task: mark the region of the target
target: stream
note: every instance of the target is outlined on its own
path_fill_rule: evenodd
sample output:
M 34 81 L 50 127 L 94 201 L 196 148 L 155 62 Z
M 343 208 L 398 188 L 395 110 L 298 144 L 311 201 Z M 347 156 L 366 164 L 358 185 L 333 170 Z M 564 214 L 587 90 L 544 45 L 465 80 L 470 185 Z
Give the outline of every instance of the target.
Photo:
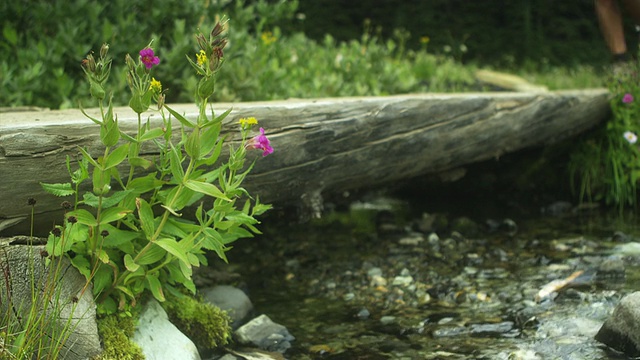
M 321 219 L 299 222 L 275 210 L 262 224 L 263 236 L 238 241 L 228 254 L 230 264 L 221 267 L 241 278 L 235 284 L 248 292 L 258 314 L 267 314 L 272 320 L 285 326 L 296 339 L 284 357 L 291 359 L 625 359 L 595 341 L 593 337 L 621 298 L 639 288 L 640 236 L 636 216 L 585 204 L 581 205 L 541 199 L 527 203 L 488 192 L 475 197 L 455 191 L 429 194 L 406 192 L 369 193 L 338 205 L 332 203 Z M 550 287 L 550 283 L 568 279 L 565 287 Z

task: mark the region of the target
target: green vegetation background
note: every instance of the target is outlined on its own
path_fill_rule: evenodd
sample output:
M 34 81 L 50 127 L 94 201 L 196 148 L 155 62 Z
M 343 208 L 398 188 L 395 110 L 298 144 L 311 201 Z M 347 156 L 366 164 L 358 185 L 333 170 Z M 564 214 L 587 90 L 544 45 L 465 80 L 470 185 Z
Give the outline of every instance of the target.
M 84 94 L 88 93 L 80 66 L 81 59 L 105 42 L 110 44 L 114 60 L 113 88 L 116 104 L 124 104 L 126 84 L 123 76 L 117 76 L 123 67 L 125 53 L 134 55 L 153 38 L 156 53 L 163 59 L 156 74 L 167 90 L 167 102 L 189 102 L 197 81 L 184 58 L 185 54 L 195 54 L 193 35 L 199 27 L 206 29 L 214 22 L 215 15 L 227 14 L 230 18 L 230 44 L 225 55 L 228 61 L 218 81 L 217 101 L 242 101 L 324 96 L 379 95 L 410 92 L 479 90 L 473 79 L 474 68 L 485 67 L 514 72 L 552 88 L 601 86 L 598 69 L 609 60 L 598 26 L 591 0 L 560 2 L 549 0 L 492 0 L 479 2 L 455 0 L 405 1 L 384 0 L 354 1 L 326 0 L 308 1 L 256 0 L 233 1 L 225 0 L 116 0 L 101 2 L 86 0 L 56 1 L 26 0 L 0 2 L 0 107 L 29 106 L 56 108 L 77 107 L 79 102 L 90 104 Z

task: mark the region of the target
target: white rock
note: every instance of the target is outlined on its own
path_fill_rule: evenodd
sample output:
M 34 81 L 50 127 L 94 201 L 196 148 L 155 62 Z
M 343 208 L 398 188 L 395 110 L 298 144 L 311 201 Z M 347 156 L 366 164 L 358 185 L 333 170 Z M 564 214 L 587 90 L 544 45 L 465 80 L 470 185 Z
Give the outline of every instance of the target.
M 139 321 L 132 340 L 141 347 L 144 355 L 147 360 L 166 360 L 170 359 L 191 360 L 200 360 L 201 358 L 195 344 L 174 325 L 169 321 L 168 316 L 160 304 L 155 299 L 151 299 L 144 307 L 140 315 Z

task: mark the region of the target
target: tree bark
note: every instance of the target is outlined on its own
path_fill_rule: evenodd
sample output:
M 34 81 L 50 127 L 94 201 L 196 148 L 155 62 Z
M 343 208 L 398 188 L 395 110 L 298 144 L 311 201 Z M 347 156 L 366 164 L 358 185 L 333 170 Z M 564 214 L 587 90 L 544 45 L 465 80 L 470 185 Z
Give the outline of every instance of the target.
M 605 120 L 610 115 L 609 94 L 605 89 L 536 93 L 512 93 L 421 94 L 378 97 L 315 99 L 228 104 L 224 103 L 213 106 L 217 113 L 234 108 L 224 122 L 223 131 L 233 141 L 238 142 L 238 118 L 255 116 L 271 141 L 275 151 L 272 155 L 258 159 L 245 187 L 264 202 L 318 201 L 321 194 L 382 185 L 405 178 L 448 171 L 468 164 L 493 158 L 527 147 L 547 145 L 582 132 Z M 50 224 L 56 219 L 42 214 L 58 210 L 61 199 L 45 193 L 38 182 L 56 183 L 69 181 L 65 163 L 65 156 L 78 157 L 78 146 L 86 147 L 92 155 L 98 156 L 102 151 L 99 140 L 99 127 L 76 110 L 0 113 L 0 195 L 0 217 L 6 223 L 27 217 L 32 209 L 26 205 L 28 196 L 37 199 L 36 212 Z M 116 108 L 119 124 L 130 133 L 137 128 L 137 119 L 129 108 Z M 198 114 L 194 105 L 173 105 L 174 109 L 192 119 Z M 150 112 L 143 116 L 155 127 L 162 123 L 158 112 Z M 145 156 L 153 157 L 158 151 L 150 147 L 141 149 Z M 250 157 L 262 157 L 256 150 Z

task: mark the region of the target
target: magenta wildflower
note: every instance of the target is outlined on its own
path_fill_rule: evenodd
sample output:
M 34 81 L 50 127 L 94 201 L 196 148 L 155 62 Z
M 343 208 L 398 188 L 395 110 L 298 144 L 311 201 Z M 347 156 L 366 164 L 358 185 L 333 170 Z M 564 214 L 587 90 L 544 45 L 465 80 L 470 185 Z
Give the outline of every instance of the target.
M 627 93 L 623 96 L 622 101 L 623 103 L 627 104 L 633 102 L 634 98 L 630 93 Z
M 155 56 L 154 51 L 152 48 L 147 47 L 147 48 L 142 49 L 139 53 L 141 62 L 145 65 L 147 69 L 151 69 L 154 65 L 158 65 L 160 61 L 159 57 Z
M 263 150 L 263 157 L 273 153 L 274 149 L 270 145 L 270 141 L 265 135 L 265 131 L 261 126 L 260 130 L 260 134 L 251 139 L 246 146 L 251 148 Z

